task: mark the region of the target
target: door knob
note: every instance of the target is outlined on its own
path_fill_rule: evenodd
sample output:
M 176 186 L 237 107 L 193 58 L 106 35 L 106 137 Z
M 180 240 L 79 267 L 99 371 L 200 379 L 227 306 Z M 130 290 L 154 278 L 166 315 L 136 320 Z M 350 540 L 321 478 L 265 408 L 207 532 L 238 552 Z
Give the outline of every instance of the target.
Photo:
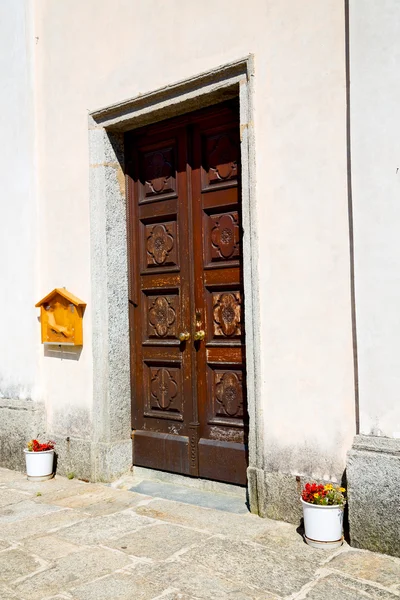
M 205 336 L 205 331 L 203 330 L 199 330 L 194 333 L 194 340 L 204 340 Z
M 190 339 L 190 333 L 186 331 L 179 333 L 179 339 L 181 342 L 186 341 Z

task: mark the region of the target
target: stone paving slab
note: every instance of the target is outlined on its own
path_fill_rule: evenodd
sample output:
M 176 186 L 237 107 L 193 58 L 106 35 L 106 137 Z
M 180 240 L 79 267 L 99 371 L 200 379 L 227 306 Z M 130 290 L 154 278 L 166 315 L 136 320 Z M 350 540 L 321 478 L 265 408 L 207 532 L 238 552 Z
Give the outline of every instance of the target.
M 43 598 L 50 595 L 64 591 L 68 591 L 86 582 L 100 577 L 120 569 L 128 564 L 131 560 L 126 555 L 101 548 L 94 548 L 89 552 L 85 549 L 78 553 L 70 554 L 55 561 L 51 568 L 35 575 L 15 584 L 15 591 L 24 597 L 31 598 Z
M 291 524 L 267 519 L 261 519 L 250 514 L 240 515 L 225 513 L 223 520 L 220 516 L 219 512 L 195 506 L 179 504 L 179 510 L 177 510 L 177 503 L 166 500 L 155 499 L 150 502 L 136 508 L 136 513 L 153 518 L 194 528 L 212 534 L 221 534 L 233 539 L 253 541 L 275 551 L 279 551 L 286 555 L 288 559 L 300 556 L 306 560 L 318 564 L 326 559 L 328 554 L 333 556 L 333 551 L 324 551 L 316 550 L 306 545 L 302 537 Z
M 138 514 L 159 520 L 178 524 L 204 531 L 216 534 L 217 533 L 239 539 L 250 539 L 254 536 L 260 535 L 266 532 L 275 530 L 290 531 L 291 533 L 295 530 L 292 525 L 278 521 L 274 521 L 267 519 L 261 519 L 249 513 L 243 515 L 239 515 L 231 513 L 225 513 L 221 517 L 221 511 L 208 509 L 187 504 L 183 504 L 167 500 L 155 499 L 145 504 L 137 507 L 134 511 Z
M 173 592 L 165 592 L 155 600 L 197 600 L 194 597 L 183 594 L 179 592 L 175 592 L 171 591 Z
M 26 475 L 18 473 L 18 477 L 13 479 L 9 478 L 8 480 L 3 479 L 3 474 L 4 468 L 1 471 L 1 476 L 3 484 L 9 489 L 13 489 L 26 492 L 34 496 L 38 492 L 54 493 L 57 491 L 64 491 L 71 494 L 76 494 L 80 490 L 85 491 L 91 484 L 75 479 L 71 480 L 58 476 L 43 482 L 28 481 Z
M 0 539 L 0 552 L 10 547 L 10 542 L 8 542 L 5 540 Z
M 26 481 L 27 481 L 26 476 L 26 475 L 17 471 L 14 471 L 7 469 L 0 468 L 1 476 L 1 477 L 0 485 L 5 485 L 9 482 Z
M 89 484 L 57 477 L 50 481 L 38 483 L 28 482 L 22 474 L 0 468 L 0 600 L 202 600 L 315 600 L 330 597 L 342 600 L 400 600 L 400 559 L 350 548 L 346 544 L 336 551 L 322 551 L 308 547 L 293 525 L 259 518 L 253 515 L 222 511 L 116 489 L 103 484 Z
M 19 492 L 14 490 L 8 489 L 0 489 L 0 510 L 7 507 L 18 503 L 26 500 L 31 496 L 25 492 Z
M 293 526 L 283 523 L 279 524 L 285 526 L 271 527 L 259 534 L 249 536 L 249 540 L 261 545 L 273 552 L 278 553 L 289 561 L 295 561 L 300 558 L 318 565 L 324 562 L 330 557 L 334 556 L 335 550 L 326 550 L 322 551 L 311 547 L 304 543 L 304 539 Z M 276 523 L 274 520 L 272 523 Z
M 46 533 L 53 532 L 70 525 L 85 521 L 87 517 L 81 513 L 67 509 L 61 509 L 57 506 L 57 511 L 50 513 L 45 513 L 39 517 L 31 518 L 27 515 L 25 519 L 3 525 L 0 526 L 0 534 L 4 540 L 17 541 L 27 538 L 40 536 Z
M 351 576 L 378 583 L 391 589 L 400 591 L 400 560 L 385 555 L 381 555 L 364 551 L 350 551 L 335 557 L 330 564 L 330 568 L 337 569 Z
M 208 534 L 199 532 L 194 530 L 164 523 L 149 526 L 117 539 L 107 544 L 107 546 L 120 550 L 130 555 L 152 559 L 156 561 L 167 559 L 177 552 L 185 548 L 189 549 L 193 545 L 199 544 L 204 540 L 210 537 Z
M 8 586 L 4 584 L 0 583 L 0 600 L 22 600 L 20 596 L 16 595 L 12 589 Z
M 91 545 L 104 544 L 108 541 L 121 537 L 122 535 L 132 533 L 138 529 L 147 525 L 154 523 L 153 519 L 137 515 L 130 510 L 99 517 L 92 517 L 66 528 L 59 530 L 58 536 L 74 543 Z
M 12 549 L 8 551 L 0 553 L 0 581 L 9 583 L 19 578 L 38 571 L 46 565 L 45 561 L 41 560 L 41 559 L 26 552 L 24 552 L 18 549 Z
M 138 577 L 131 573 L 115 573 L 113 575 L 88 583 L 73 590 L 73 600 L 80 600 L 150 600 L 161 595 L 165 588 L 162 582 L 154 582 Z
M 254 586 L 231 577 L 230 571 L 223 568 L 225 556 L 221 555 L 218 560 L 221 565 L 221 570 L 217 574 L 214 570 L 195 561 L 184 561 L 182 556 L 173 562 L 167 561 L 162 563 L 137 565 L 132 568 L 138 578 L 162 584 L 167 588 L 176 588 L 176 593 L 181 593 L 191 598 L 202 600 L 214 599 L 223 600 L 279 600 L 280 597 L 273 594 L 266 589 L 258 589 Z
M 57 595 L 49 597 L 46 597 L 46 600 L 71 600 L 72 598 L 73 597 L 69 594 L 57 594 Z
M 330 574 L 326 577 L 320 579 L 304 597 L 304 600 L 319 600 L 332 597 L 342 600 L 398 600 L 399 596 L 394 594 L 387 590 L 374 586 L 368 584 L 355 579 L 346 578 L 342 576 Z
M 60 507 L 68 507 L 85 513 L 89 515 L 96 516 L 111 514 L 125 509 L 134 507 L 149 498 L 149 497 L 133 493 L 115 490 L 111 488 L 104 488 L 101 494 L 97 488 L 86 491 L 79 490 L 79 493 L 75 495 L 69 495 L 64 491 L 55 495 L 48 499 L 45 494 L 35 500 L 41 503 L 49 502 Z
M 183 594 L 179 592 L 175 592 L 171 591 L 173 592 L 165 592 L 161 595 L 163 596 L 159 596 L 156 600 L 198 600 L 192 596 L 189 596 L 185 594 Z
M 52 535 L 47 535 L 39 537 L 30 538 L 22 540 L 21 548 L 26 552 L 30 552 L 33 554 L 38 555 L 47 560 L 55 560 L 77 551 L 82 550 L 82 546 L 71 543 L 64 540 L 57 536 L 57 532 Z
M 198 547 L 190 550 L 180 558 L 183 563 L 196 565 L 201 564 L 206 570 L 211 571 L 234 582 L 256 588 L 260 591 L 267 590 L 278 596 L 284 597 L 299 591 L 313 576 L 315 572 L 315 566 L 299 557 L 296 561 L 289 561 L 279 552 L 273 552 L 262 546 L 250 542 L 233 540 L 220 537 L 215 537 Z
M 60 510 L 60 508 L 58 507 L 45 504 L 39 505 L 30 500 L 25 500 L 0 509 L 0 527 L 5 524 L 25 519 L 32 518 Z
M 87 494 L 99 492 L 97 484 L 90 484 L 73 480 L 64 480 L 60 483 L 58 476 L 48 482 L 34 483 L 36 482 L 25 482 L 33 484 L 32 492 L 35 496 L 35 502 L 39 504 L 46 503 L 44 504 L 61 505 L 70 498 L 88 495 Z M 50 485 L 44 485 L 48 483 Z

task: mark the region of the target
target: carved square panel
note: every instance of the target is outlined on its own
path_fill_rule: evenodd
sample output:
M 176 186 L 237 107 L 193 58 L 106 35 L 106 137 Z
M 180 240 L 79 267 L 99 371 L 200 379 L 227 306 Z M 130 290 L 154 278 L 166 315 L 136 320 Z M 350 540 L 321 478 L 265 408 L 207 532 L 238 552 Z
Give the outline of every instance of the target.
M 166 146 L 142 153 L 140 164 L 141 171 L 140 175 L 141 185 L 140 201 L 163 199 L 167 196 L 176 195 L 175 151 L 173 146 Z
M 238 134 L 236 130 L 231 130 L 205 137 L 203 147 L 203 174 L 202 172 L 203 187 L 213 187 L 229 183 L 233 184 L 237 183 L 240 154 L 240 144 Z
M 175 220 L 170 222 L 147 224 L 143 226 L 144 236 L 143 244 L 145 253 L 144 266 L 145 269 L 176 266 L 178 265 L 177 232 L 177 224 Z
M 212 401 L 211 412 L 209 419 L 209 423 L 218 423 L 226 425 L 243 426 L 243 419 L 245 411 L 245 385 L 242 369 L 226 368 L 210 368 L 208 372 L 210 393 Z
M 205 243 L 205 265 L 211 265 L 214 263 L 231 263 L 239 260 L 241 251 L 240 244 L 240 228 L 238 211 L 231 211 L 231 212 L 220 214 L 206 215 L 206 220 L 204 241 Z
M 221 339 L 230 340 L 240 338 L 242 334 L 242 323 L 241 325 L 242 313 L 241 307 L 242 301 L 241 292 L 237 291 L 227 291 L 225 292 L 213 292 L 211 295 L 211 313 L 212 335 L 213 339 Z
M 145 416 L 171 420 L 183 420 L 182 391 L 182 376 L 180 366 L 161 366 L 144 364 L 145 388 Z
M 160 341 L 165 340 L 177 339 L 178 334 L 179 312 L 179 299 L 178 295 L 163 295 L 161 289 L 158 295 L 147 295 L 145 305 L 145 314 L 144 318 L 147 323 L 147 339 Z

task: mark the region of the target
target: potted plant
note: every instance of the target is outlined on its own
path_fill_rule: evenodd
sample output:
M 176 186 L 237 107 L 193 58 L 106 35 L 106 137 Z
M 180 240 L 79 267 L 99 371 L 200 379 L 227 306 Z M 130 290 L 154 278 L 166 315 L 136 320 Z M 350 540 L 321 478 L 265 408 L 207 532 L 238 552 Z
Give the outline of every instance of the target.
M 344 507 L 346 502 L 344 494 L 346 490 L 342 487 L 331 484 L 324 485 L 315 483 L 306 483 L 302 493 L 301 500 L 303 508 L 305 535 L 305 541 L 311 546 L 315 547 L 334 548 L 342 545 L 343 541 L 343 519 Z
M 40 443 L 37 439 L 32 439 L 24 450 L 26 461 L 27 478 L 30 480 L 42 481 L 53 478 L 54 450 L 55 442 L 49 441 L 46 443 Z

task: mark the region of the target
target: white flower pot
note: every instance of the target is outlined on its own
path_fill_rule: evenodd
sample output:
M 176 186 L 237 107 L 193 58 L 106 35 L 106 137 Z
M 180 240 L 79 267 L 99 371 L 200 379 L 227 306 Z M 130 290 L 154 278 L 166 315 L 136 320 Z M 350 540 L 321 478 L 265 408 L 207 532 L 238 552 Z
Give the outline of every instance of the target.
M 338 505 L 315 505 L 306 502 L 301 498 L 303 509 L 305 536 L 305 540 L 310 546 L 317 547 L 334 548 L 342 545 L 343 541 L 343 522 L 344 506 Z
M 42 481 L 53 478 L 54 450 L 50 450 L 38 452 L 34 452 L 24 449 L 26 461 L 26 465 L 27 477 L 29 480 Z

